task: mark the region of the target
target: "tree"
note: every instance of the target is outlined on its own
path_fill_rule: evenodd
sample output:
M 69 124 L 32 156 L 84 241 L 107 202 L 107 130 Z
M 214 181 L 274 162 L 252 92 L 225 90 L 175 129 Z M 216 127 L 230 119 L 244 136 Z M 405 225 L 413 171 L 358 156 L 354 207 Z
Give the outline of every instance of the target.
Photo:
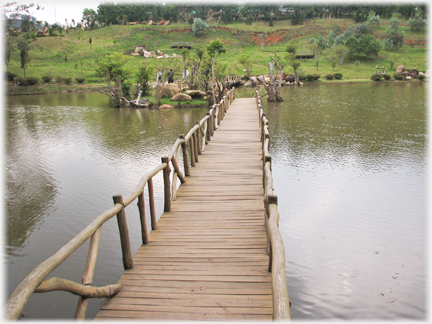
M 367 60 L 369 61 L 370 56 L 378 56 L 378 54 L 381 48 L 381 44 L 380 43 L 373 35 L 369 34 L 365 35 L 362 35 L 359 40 L 359 45 L 363 53 L 367 56 Z
M 343 65 L 343 61 L 348 51 L 347 47 L 344 45 L 339 44 L 334 46 L 333 49 L 334 54 L 339 58 L 339 65 Z
M 206 31 L 209 27 L 205 21 L 204 21 L 200 18 L 194 18 L 194 20 L 192 28 L 194 35 L 199 37 L 204 35 Z
M 26 77 L 26 68 L 27 64 L 31 61 L 31 58 L 29 54 L 30 48 L 25 40 L 20 40 L 17 45 L 17 46 L 20 51 L 21 68 L 23 69 L 24 73 L 24 77 Z
M 141 65 L 136 74 L 136 80 L 138 87 L 138 92 L 141 88 L 142 92 L 142 95 L 148 95 L 150 91 L 149 81 L 151 76 L 152 70 L 152 68 L 147 64 L 149 63 L 143 63 L 145 64 Z
M 248 75 L 249 78 L 251 75 L 252 60 L 250 59 L 250 55 L 248 54 L 241 54 L 239 58 L 239 63 L 242 64 Z
M 212 60 L 211 71 L 212 69 L 212 92 L 213 102 L 214 104 L 218 101 L 217 100 L 215 93 L 216 79 L 214 70 L 216 58 L 218 54 L 225 53 L 225 49 L 222 42 L 219 40 L 215 40 L 210 42 L 210 44 L 206 46 L 207 51 L 209 55 Z M 222 93 L 221 88 L 219 92 L 219 97 L 221 97 Z
M 386 30 L 387 37 L 385 40 L 385 49 L 390 51 L 392 50 L 397 51 L 403 46 L 404 40 L 404 35 L 403 31 L 400 31 L 400 21 L 398 18 L 394 17 L 389 20 L 389 29 Z
M 419 31 L 422 29 L 426 26 L 426 20 L 422 18 L 417 14 L 415 14 L 415 16 L 409 20 L 408 24 L 410 27 L 411 31 Z
M 120 107 L 125 105 L 129 103 L 128 99 L 130 94 L 129 95 L 129 91 L 131 87 L 131 83 L 129 79 L 130 71 L 124 68 L 124 67 L 129 60 L 129 58 L 120 53 L 116 53 L 111 55 L 106 55 L 102 58 L 99 58 L 95 61 L 98 66 L 96 70 L 97 74 L 103 76 L 107 81 L 109 89 L 107 92 L 103 92 L 111 97 L 115 107 Z M 115 82 L 115 86 L 111 86 L 111 82 Z
M 10 62 L 11 57 L 11 53 L 13 50 L 12 44 L 9 38 L 6 39 L 5 54 L 5 58 L 6 70 L 8 70 L 8 66 Z
M 92 9 L 86 8 L 83 10 L 82 17 L 82 23 L 86 26 L 92 28 L 94 27 L 96 23 L 96 19 L 97 15 L 95 11 Z

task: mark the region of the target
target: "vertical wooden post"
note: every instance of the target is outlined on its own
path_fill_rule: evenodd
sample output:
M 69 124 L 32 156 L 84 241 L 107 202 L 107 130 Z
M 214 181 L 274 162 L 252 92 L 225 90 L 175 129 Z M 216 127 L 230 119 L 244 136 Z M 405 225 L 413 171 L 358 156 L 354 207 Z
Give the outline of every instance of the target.
M 188 155 L 188 145 L 186 141 L 185 142 L 181 144 L 182 148 L 183 158 L 184 170 L 185 176 L 190 176 L 189 160 Z M 182 133 L 182 135 L 180 135 L 180 139 L 185 139 L 185 137 Z
M 151 177 L 148 181 L 149 202 L 149 203 L 151 219 L 151 224 L 152 230 L 157 230 L 157 225 L 155 209 L 154 198 L 154 191 L 152 178 Z
M 270 273 L 272 270 L 272 242 L 270 241 L 269 258 L 269 266 L 268 268 Z M 277 206 L 277 196 L 275 195 L 268 195 L 268 205 L 272 204 L 276 204 Z M 270 219 L 270 215 L 268 213 L 269 217 Z
M 207 126 L 206 139 L 207 141 L 211 141 L 211 115 L 209 111 L 207 114 L 210 117 L 207 120 Z
M 139 211 L 141 227 L 142 239 L 142 244 L 148 244 L 148 235 L 146 219 L 145 214 L 145 204 L 144 191 L 138 196 L 138 200 L 137 204 Z
M 191 161 L 191 166 L 194 167 L 195 167 L 195 154 L 194 152 L 195 146 L 193 138 L 193 136 L 194 138 L 193 133 L 189 140 L 190 154 L 191 159 L 190 163 Z
M 126 219 L 123 200 L 121 195 L 114 195 L 113 198 L 114 204 L 121 204 L 123 207 L 119 213 L 117 213 L 117 221 L 118 223 L 121 242 L 124 270 L 133 269 L 133 263 L 130 243 L 129 238 L 129 234 Z
M 162 162 L 162 163 L 166 163 L 166 167 L 163 171 L 164 185 L 164 212 L 169 212 L 171 208 L 171 200 L 170 179 L 170 174 L 171 170 L 169 166 L 169 158 L 165 156 L 161 158 Z
M 91 285 L 93 280 L 95 266 L 96 264 L 98 250 L 99 244 L 99 240 L 102 226 L 100 226 L 93 234 L 91 238 L 90 243 L 87 260 L 86 267 L 82 280 L 82 285 Z M 75 320 L 85 320 L 86 312 L 89 298 L 80 296 L 79 298 L 75 315 Z
M 197 151 L 198 155 L 202 155 L 202 132 L 201 128 L 200 123 L 201 122 L 197 121 L 198 129 L 196 133 L 197 135 Z
M 194 148 L 194 158 L 195 162 L 199 162 L 198 157 L 198 138 L 197 133 L 196 131 L 192 133 L 192 137 L 191 137 Z

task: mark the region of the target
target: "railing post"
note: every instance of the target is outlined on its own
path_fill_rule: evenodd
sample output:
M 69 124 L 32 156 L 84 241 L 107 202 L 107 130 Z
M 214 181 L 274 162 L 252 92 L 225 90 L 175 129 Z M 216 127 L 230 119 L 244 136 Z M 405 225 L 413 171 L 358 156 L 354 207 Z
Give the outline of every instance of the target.
M 198 128 L 196 132 L 197 136 L 197 151 L 198 155 L 202 155 L 202 149 L 201 151 L 202 141 L 201 128 L 200 123 L 198 120 L 196 123 L 198 126 Z
M 206 137 L 207 141 L 211 141 L 211 115 L 209 111 L 207 114 L 210 117 L 207 120 L 207 126 Z
M 269 254 L 269 263 L 268 268 L 269 272 L 272 272 L 272 263 L 273 259 L 272 254 L 272 243 L 270 239 Z M 276 204 L 277 206 L 277 196 L 275 195 L 268 195 L 268 205 L 272 204 Z M 268 214 L 269 220 L 270 222 L 270 214 Z
M 141 227 L 142 239 L 142 244 L 148 244 L 148 235 L 146 219 L 145 214 L 145 204 L 144 191 L 138 196 L 138 200 L 137 204 L 139 211 Z
M 114 204 L 120 204 L 123 206 L 119 213 L 117 213 L 117 218 L 120 235 L 124 269 L 127 270 L 133 268 L 133 263 L 129 235 L 126 219 L 123 200 L 122 195 L 114 195 L 113 198 Z
M 152 230 L 157 230 L 157 225 L 155 209 L 154 198 L 154 191 L 152 178 L 151 177 L 148 181 L 149 202 L 149 203 L 151 219 L 151 224 Z
M 164 185 L 164 212 L 169 212 L 171 209 L 171 200 L 170 179 L 170 174 L 171 170 L 169 166 L 169 158 L 165 156 L 165 157 L 161 157 L 162 163 L 166 163 L 166 166 L 163 171 Z
M 190 171 L 188 153 L 188 145 L 186 141 L 185 142 L 181 144 L 182 148 L 183 158 L 184 170 L 185 176 L 190 176 Z M 184 140 L 185 139 L 185 135 L 181 134 L 183 135 L 180 135 L 180 139 Z
M 189 140 L 190 154 L 191 159 L 190 163 L 191 161 L 191 166 L 194 167 L 195 167 L 195 155 L 194 150 L 195 152 L 195 146 L 193 138 L 193 136 L 194 138 L 193 133 Z

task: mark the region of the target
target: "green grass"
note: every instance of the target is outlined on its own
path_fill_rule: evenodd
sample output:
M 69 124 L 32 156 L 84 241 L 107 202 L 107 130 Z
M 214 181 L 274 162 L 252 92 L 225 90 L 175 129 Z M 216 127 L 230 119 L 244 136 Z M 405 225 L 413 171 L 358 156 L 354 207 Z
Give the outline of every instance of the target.
M 219 56 L 220 62 L 227 65 L 227 70 L 230 74 L 245 75 L 244 68 L 238 61 L 241 54 L 249 54 L 252 60 L 252 75 L 268 74 L 268 65 L 270 56 L 274 56 L 275 51 L 281 60 L 285 55 L 285 48 L 288 42 L 295 45 L 298 50 L 309 50 L 308 38 L 326 34 L 338 25 L 343 31 L 356 23 L 351 19 L 342 19 L 328 19 L 312 20 L 302 26 L 292 26 L 290 21 L 274 21 L 274 27 L 268 26 L 268 22 L 255 22 L 251 25 L 236 23 L 226 25 L 216 24 L 202 37 L 195 37 L 191 31 L 183 32 L 168 32 L 185 28 L 190 29 L 190 25 L 184 23 L 167 26 L 150 26 L 145 25 L 123 26 L 112 26 L 95 30 L 85 31 L 71 30 L 67 33 L 63 32 L 61 36 L 43 37 L 37 38 L 31 42 L 31 61 L 26 68 L 26 76 L 39 77 L 46 75 L 61 76 L 73 78 L 82 77 L 86 79 L 86 83 L 103 84 L 103 79 L 96 74 L 96 58 L 116 52 L 127 54 L 132 53 L 137 45 L 145 45 L 146 50 L 159 50 L 170 55 L 174 53 L 180 54 L 181 49 L 170 49 L 171 42 L 181 41 L 191 43 L 194 47 L 208 45 L 212 40 L 220 39 L 226 47 L 226 53 Z M 381 52 L 379 56 L 368 61 L 365 56 L 359 56 L 351 60 L 345 59 L 343 65 L 337 65 L 333 71 L 329 60 L 330 54 L 326 49 L 319 57 L 319 65 L 317 70 L 313 59 L 301 60 L 300 71 L 305 74 L 319 74 L 323 80 L 326 74 L 338 72 L 343 74 L 343 81 L 368 80 L 375 71 L 375 65 L 386 66 L 389 73 L 395 73 L 388 70 L 390 65 L 386 58 L 386 52 Z M 400 57 L 395 67 L 400 63 L 408 69 L 416 68 L 420 71 L 427 70 L 427 50 L 425 44 L 406 45 L 399 51 Z M 138 56 L 132 56 L 125 67 L 136 71 L 141 64 L 148 62 L 153 69 L 155 78 L 158 68 L 169 65 L 169 60 L 148 59 Z M 427 37 L 426 32 L 411 32 L 406 21 L 402 21 L 406 39 L 413 41 L 425 41 Z M 8 70 L 23 77 L 23 71 L 20 66 L 18 49 L 12 51 L 12 57 Z M 388 26 L 388 20 L 381 19 L 381 25 L 375 28 L 375 35 L 383 37 Z M 271 36 L 278 36 L 280 43 L 271 43 Z M 269 45 L 262 49 L 259 42 L 267 42 Z M 291 68 L 286 65 L 285 72 L 292 73 Z M 246 36 L 246 41 L 242 42 L 242 34 Z M 218 30 L 217 27 L 227 28 L 229 30 Z M 180 77 L 181 71 L 177 71 L 176 77 Z M 88 44 L 91 36 L 92 44 Z M 181 67 L 183 59 L 179 59 Z M 357 66 L 354 61 L 360 61 Z M 67 54 L 67 62 L 64 61 Z

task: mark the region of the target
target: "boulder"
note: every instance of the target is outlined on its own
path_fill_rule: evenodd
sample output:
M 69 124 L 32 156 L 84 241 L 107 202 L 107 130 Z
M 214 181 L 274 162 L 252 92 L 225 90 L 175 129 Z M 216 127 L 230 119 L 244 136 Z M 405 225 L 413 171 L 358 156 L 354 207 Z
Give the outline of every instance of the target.
M 419 74 L 419 71 L 415 68 L 414 68 L 410 70 L 410 73 L 414 75 L 415 76 Z
M 396 70 L 397 73 L 400 73 L 404 71 L 405 69 L 403 65 L 399 65 Z
M 153 23 L 153 21 L 151 19 L 148 24 L 148 25 L 152 25 Z
M 286 81 L 291 83 L 295 81 L 295 77 L 291 75 L 287 75 L 285 79 Z
M 142 52 L 144 57 L 149 58 L 153 57 L 152 56 L 151 52 L 146 52 L 148 51 L 143 50 L 143 52 Z
M 207 95 L 206 94 L 204 91 L 196 90 L 188 90 L 186 91 L 185 92 L 185 93 L 193 98 L 201 98 Z
M 430 76 L 430 72 L 429 69 L 427 69 L 425 74 L 427 78 L 428 77 Z
M 159 106 L 159 109 L 170 109 L 175 108 L 173 106 L 166 104 L 162 104 L 164 105 Z
M 412 77 L 408 75 L 407 77 L 406 75 L 406 80 L 411 80 L 412 78 Z
M 174 95 L 171 99 L 173 101 L 179 101 L 177 102 L 186 101 L 191 101 L 192 99 L 192 97 L 186 94 L 182 93 L 178 93 Z
M 143 51 L 145 49 L 142 47 L 138 47 L 140 46 L 136 47 L 134 52 L 137 53 L 139 53 Z
M 172 83 L 164 85 L 163 84 L 161 91 L 161 97 L 168 97 L 170 98 L 180 92 L 180 90 L 176 84 Z

